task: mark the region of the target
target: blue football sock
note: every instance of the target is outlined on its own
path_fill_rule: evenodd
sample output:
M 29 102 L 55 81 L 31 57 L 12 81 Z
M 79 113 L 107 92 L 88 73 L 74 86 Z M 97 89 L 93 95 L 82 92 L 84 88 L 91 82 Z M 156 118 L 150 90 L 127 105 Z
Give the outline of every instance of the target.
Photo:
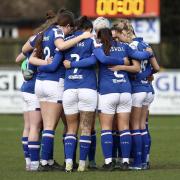
M 73 163 L 76 163 L 76 159 L 77 149 L 77 143 L 78 145 L 77 141 L 78 143 L 78 138 L 76 134 L 76 140 L 74 152 L 73 157 Z
M 70 159 L 73 164 L 73 159 L 75 148 L 77 142 L 76 135 L 74 134 L 66 134 L 66 137 L 64 138 L 65 154 L 66 160 L 68 159 L 69 161 Z
M 24 155 L 25 158 L 30 158 L 29 150 L 28 145 L 28 137 L 22 137 L 22 139 L 21 139 L 23 147 Z
M 149 142 L 148 131 L 147 133 L 146 129 L 142 130 L 141 130 L 142 144 L 142 163 L 146 163 L 148 152 L 149 154 Z
M 38 141 L 30 141 L 29 140 L 28 145 L 30 156 L 31 162 L 35 161 L 39 161 L 40 157 L 39 158 L 40 146 L 40 142 Z
M 117 133 L 118 132 L 114 130 L 112 131 L 113 143 L 112 156 L 113 159 L 116 159 L 118 155 L 118 151 L 119 141 L 119 137 Z
M 113 144 L 112 131 L 110 130 L 102 130 L 101 133 L 101 144 L 104 157 L 106 165 L 107 164 L 109 163 L 112 162 L 112 152 Z
M 120 131 L 120 144 L 119 144 L 121 148 L 122 157 L 123 159 L 122 158 L 123 162 L 125 158 L 126 159 L 125 161 L 129 163 L 130 154 L 131 150 L 131 142 L 132 144 L 131 139 L 131 134 L 129 130 L 122 130 L 124 131 Z
M 80 144 L 80 159 L 81 161 L 85 161 L 88 155 L 91 143 L 91 136 L 81 135 L 80 138 L 79 142 Z
M 146 123 L 146 130 L 148 133 L 148 147 L 147 158 L 147 162 L 149 162 L 149 157 L 151 145 L 151 138 L 148 124 L 149 124 L 148 120 L 149 122 L 148 116 L 147 114 Z
M 65 140 L 66 134 L 64 132 L 63 136 L 63 140 L 62 138 L 63 145 L 64 155 L 64 163 L 66 158 L 65 155 Z
M 120 136 L 119 131 L 116 132 L 118 141 L 117 143 L 118 145 L 117 149 L 118 147 L 118 158 L 122 158 L 122 154 L 121 147 L 119 144 L 120 144 Z
M 88 156 L 89 161 L 95 161 L 96 147 L 96 131 L 93 131 L 91 135 L 91 143 L 89 151 Z
M 132 139 L 132 144 L 134 159 L 134 165 L 137 166 L 141 166 L 142 164 L 142 139 L 140 130 L 133 130 L 131 131 Z
M 43 166 L 44 165 L 48 164 L 47 163 L 46 161 L 50 160 L 50 158 L 52 158 L 54 142 L 54 136 L 55 132 L 52 130 L 44 130 L 43 132 L 42 139 L 42 143 L 41 141 L 42 146 L 41 157 Z

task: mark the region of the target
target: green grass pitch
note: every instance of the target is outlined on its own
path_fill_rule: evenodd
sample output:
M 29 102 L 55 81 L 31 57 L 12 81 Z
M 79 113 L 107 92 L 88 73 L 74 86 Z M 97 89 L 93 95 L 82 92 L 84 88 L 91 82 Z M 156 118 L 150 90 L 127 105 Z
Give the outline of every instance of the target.
M 47 172 L 43 173 L 37 172 L 26 172 L 24 169 L 24 160 L 22 152 L 21 140 L 21 136 L 23 125 L 23 121 L 22 116 L 18 115 L 0 115 L 0 180 L 11 180 L 9 179 L 18 180 L 72 180 L 137 180 L 180 180 L 180 116 L 150 116 L 150 129 L 152 138 L 151 161 L 151 169 L 147 171 L 133 172 L 135 171 L 122 172 L 118 171 L 112 172 L 88 172 L 80 173 L 74 172 L 70 174 L 67 174 L 63 172 Z M 56 133 L 55 144 L 55 159 L 62 164 L 63 162 L 62 130 L 62 125 L 60 122 L 58 129 Z M 97 135 L 98 133 L 96 160 L 99 166 L 103 164 L 103 160 L 102 153 L 100 146 L 100 128 L 97 121 Z

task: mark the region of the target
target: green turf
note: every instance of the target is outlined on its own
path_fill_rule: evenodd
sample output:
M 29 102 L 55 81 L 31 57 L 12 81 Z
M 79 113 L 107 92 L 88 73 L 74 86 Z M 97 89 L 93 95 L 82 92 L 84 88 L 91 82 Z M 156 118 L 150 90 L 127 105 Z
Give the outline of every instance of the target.
M 148 179 L 157 180 L 180 180 L 180 116 L 152 116 L 150 119 L 150 126 L 152 138 L 151 165 L 151 170 L 138 172 L 93 172 L 77 173 L 67 174 L 63 172 L 53 172 L 39 173 L 26 172 L 24 169 L 24 161 L 22 152 L 21 141 L 21 134 L 23 126 L 23 121 L 21 116 L 15 115 L 0 115 L 0 176 L 0 180 L 7 180 L 11 179 L 18 180 L 20 179 L 25 180 L 36 180 L 40 179 L 45 180 L 51 179 L 52 180 L 64 180 L 68 179 L 75 180 L 107 180 L 111 179 L 116 180 L 116 179 L 129 180 L 150 180 Z M 55 154 L 55 159 L 62 164 L 63 162 L 63 149 L 61 141 L 62 128 L 60 128 L 61 124 L 60 124 L 56 133 Z M 100 142 L 99 135 L 100 129 L 97 122 L 98 142 L 97 153 L 96 157 L 98 166 L 103 164 L 102 152 L 100 146 Z

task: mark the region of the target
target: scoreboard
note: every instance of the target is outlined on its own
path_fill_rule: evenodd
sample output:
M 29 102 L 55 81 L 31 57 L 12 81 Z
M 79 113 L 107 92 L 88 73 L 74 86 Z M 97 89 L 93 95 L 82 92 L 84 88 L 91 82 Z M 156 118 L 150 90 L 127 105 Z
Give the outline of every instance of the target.
M 159 0 L 81 0 L 81 15 L 85 15 L 89 17 L 95 18 L 99 16 L 110 17 L 117 17 L 115 18 L 122 17 L 130 17 L 128 18 L 135 17 L 141 17 L 139 18 L 148 17 L 158 17 L 159 15 Z
M 159 19 L 160 13 L 160 0 L 81 0 L 81 15 L 83 16 L 87 16 L 93 19 L 98 17 L 101 16 L 108 18 L 110 18 L 113 22 L 113 18 L 114 20 L 118 20 L 118 18 L 126 18 L 130 20 L 137 36 L 142 37 L 143 37 L 146 42 L 154 44 L 159 44 L 160 42 L 160 17 Z

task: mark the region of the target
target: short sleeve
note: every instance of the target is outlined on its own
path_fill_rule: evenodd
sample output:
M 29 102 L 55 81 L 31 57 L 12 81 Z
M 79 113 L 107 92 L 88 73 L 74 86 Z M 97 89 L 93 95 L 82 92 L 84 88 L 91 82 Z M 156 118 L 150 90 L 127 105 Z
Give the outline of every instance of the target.
M 60 28 L 53 28 L 54 34 L 54 38 L 55 40 L 59 38 L 64 39 L 65 37 L 63 30 Z
M 129 47 L 131 47 L 131 49 L 136 50 L 138 49 L 138 42 L 137 41 L 133 41 L 133 42 L 129 44 Z
M 34 35 L 30 37 L 29 40 L 30 45 L 34 48 L 35 46 L 36 41 L 38 37 L 38 35 Z

